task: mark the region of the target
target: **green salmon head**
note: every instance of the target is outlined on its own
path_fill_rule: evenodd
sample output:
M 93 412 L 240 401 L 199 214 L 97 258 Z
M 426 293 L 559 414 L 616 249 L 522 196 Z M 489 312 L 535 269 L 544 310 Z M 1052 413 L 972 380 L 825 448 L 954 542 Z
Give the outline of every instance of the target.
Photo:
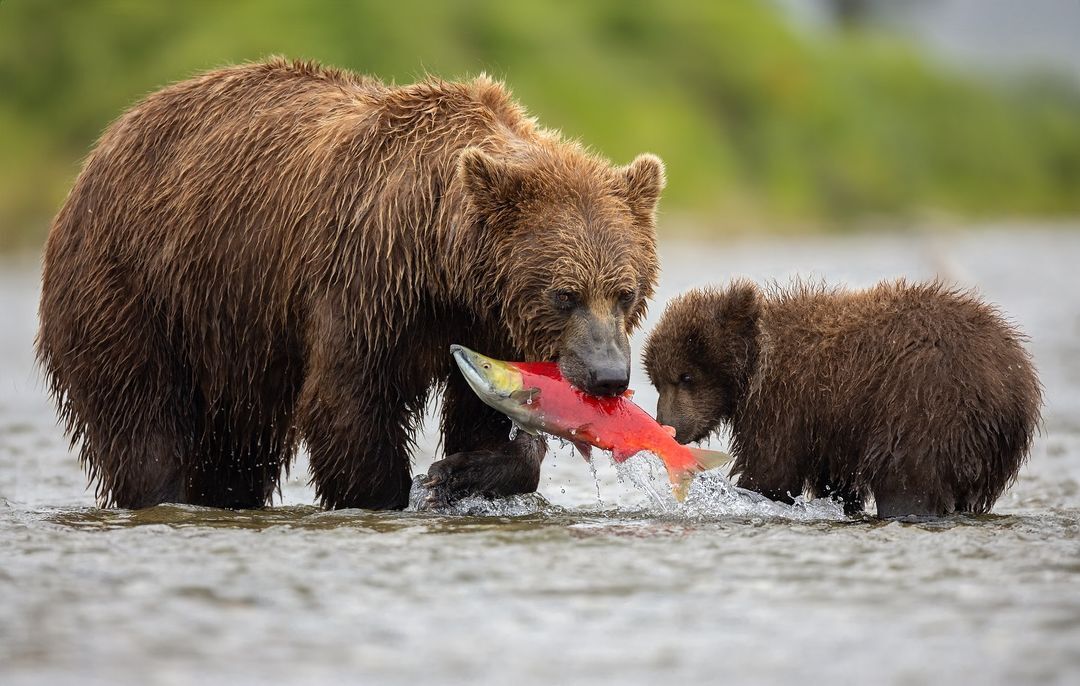
M 451 345 L 452 355 L 468 384 L 480 399 L 486 404 L 511 418 L 519 427 L 530 433 L 535 433 L 543 428 L 543 418 L 536 405 L 526 400 L 535 396 L 536 389 L 525 389 L 522 373 L 512 364 L 487 357 L 460 345 Z
M 451 354 L 469 385 L 478 396 L 488 404 L 505 412 L 505 408 L 493 403 L 502 400 L 509 401 L 512 395 L 523 388 L 523 379 L 520 371 L 508 363 L 487 357 L 460 345 L 451 345 Z

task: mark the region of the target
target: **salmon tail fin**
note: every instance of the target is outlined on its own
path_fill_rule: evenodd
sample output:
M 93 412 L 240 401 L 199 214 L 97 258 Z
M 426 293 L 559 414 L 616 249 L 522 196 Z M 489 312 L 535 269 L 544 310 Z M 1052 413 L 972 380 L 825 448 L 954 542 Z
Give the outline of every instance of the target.
M 683 502 L 688 495 L 692 481 L 697 473 L 720 467 L 727 464 L 733 460 L 732 456 L 725 452 L 694 448 L 687 445 L 697 464 L 686 469 L 678 470 L 670 473 L 674 496 L 679 503 Z
M 687 446 L 701 470 L 706 471 L 720 467 L 732 462 L 734 458 L 726 452 L 709 450 Z
M 680 503 L 684 502 L 689 492 L 690 487 L 695 475 L 695 471 L 691 470 L 681 470 L 676 472 L 672 472 L 669 477 L 672 483 L 673 494 L 676 500 Z

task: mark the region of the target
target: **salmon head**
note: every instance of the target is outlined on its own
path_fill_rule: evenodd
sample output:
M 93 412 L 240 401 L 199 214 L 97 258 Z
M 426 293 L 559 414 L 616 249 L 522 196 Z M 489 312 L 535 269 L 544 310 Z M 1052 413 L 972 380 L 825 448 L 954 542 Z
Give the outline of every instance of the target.
M 460 345 L 451 345 L 451 354 L 468 384 L 480 399 L 486 404 L 511 418 L 519 427 L 531 433 L 535 433 L 541 428 L 537 414 L 538 407 L 533 405 L 530 401 L 536 393 L 536 389 L 526 388 L 521 370 L 511 363 L 490 358 Z

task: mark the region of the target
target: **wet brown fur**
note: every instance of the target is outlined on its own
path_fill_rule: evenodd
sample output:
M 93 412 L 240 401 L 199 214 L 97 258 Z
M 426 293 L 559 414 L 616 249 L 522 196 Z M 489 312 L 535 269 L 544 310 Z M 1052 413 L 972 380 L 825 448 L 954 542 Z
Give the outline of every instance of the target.
M 741 485 L 783 501 L 804 493 L 842 498 L 848 510 L 860 510 L 867 495 L 876 498 L 879 516 L 941 515 L 953 512 L 987 512 L 1019 472 L 1039 423 L 1041 388 L 1020 332 L 997 311 L 973 295 L 937 283 L 888 282 L 860 292 L 803 283 L 764 290 L 739 280 L 722 290 L 693 290 L 672 301 L 647 342 L 644 355 L 649 377 L 659 390 L 658 420 L 676 426 L 680 442 L 698 441 L 729 421 L 733 432 L 734 471 Z
M 308 447 L 317 495 L 327 507 L 403 507 L 410 487 L 410 442 L 430 390 L 445 383 L 442 425 L 446 454 L 470 451 L 525 460 L 489 478 L 492 490 L 534 490 L 544 445 L 526 436 L 508 444 L 509 422 L 480 403 L 451 369 L 448 345 L 460 343 L 502 359 L 554 359 L 585 335 L 551 300 L 557 290 L 574 291 L 590 302 L 613 304 L 605 324 L 624 337 L 639 323 L 656 279 L 654 212 L 664 176 L 659 160 L 646 154 L 620 169 L 534 123 L 499 84 L 484 77 L 460 84 L 431 79 L 401 88 L 316 64 L 277 60 L 222 69 L 161 89 L 130 109 L 103 134 L 55 221 L 46 246 L 37 353 L 68 429 L 103 503 L 135 508 L 170 501 L 234 507 L 263 506 L 302 439 Z

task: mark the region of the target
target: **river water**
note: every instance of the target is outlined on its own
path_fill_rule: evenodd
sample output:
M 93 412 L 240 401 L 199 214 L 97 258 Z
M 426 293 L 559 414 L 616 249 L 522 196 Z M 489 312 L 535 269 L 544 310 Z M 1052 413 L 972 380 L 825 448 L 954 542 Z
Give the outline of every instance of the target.
M 98 510 L 56 422 L 31 358 L 39 274 L 33 261 L 0 261 L 0 684 L 465 684 L 809 682 L 911 684 L 934 683 L 1080 683 L 1080 230 L 1003 226 L 956 233 L 755 240 L 718 244 L 664 242 L 662 288 L 651 315 L 654 321 L 665 299 L 687 287 L 735 276 L 783 280 L 796 273 L 859 286 L 887 276 L 944 277 L 978 288 L 1026 329 L 1046 390 L 1045 426 L 1019 479 L 989 515 L 928 522 L 883 522 L 865 517 L 847 518 L 828 500 L 784 506 L 743 497 L 716 478 L 701 481 L 685 507 L 648 494 L 667 489 L 654 461 L 635 457 L 621 473 L 598 455 L 596 478 L 572 451 L 557 445 L 545 464 L 539 495 L 491 503 L 472 502 L 451 513 L 324 511 L 315 508 L 301 457 L 272 509 L 243 512 L 169 506 L 140 511 Z M 419 444 L 416 472 L 423 473 L 437 448 L 431 420 Z M 639 366 L 633 370 L 637 401 L 651 411 L 656 400 Z

